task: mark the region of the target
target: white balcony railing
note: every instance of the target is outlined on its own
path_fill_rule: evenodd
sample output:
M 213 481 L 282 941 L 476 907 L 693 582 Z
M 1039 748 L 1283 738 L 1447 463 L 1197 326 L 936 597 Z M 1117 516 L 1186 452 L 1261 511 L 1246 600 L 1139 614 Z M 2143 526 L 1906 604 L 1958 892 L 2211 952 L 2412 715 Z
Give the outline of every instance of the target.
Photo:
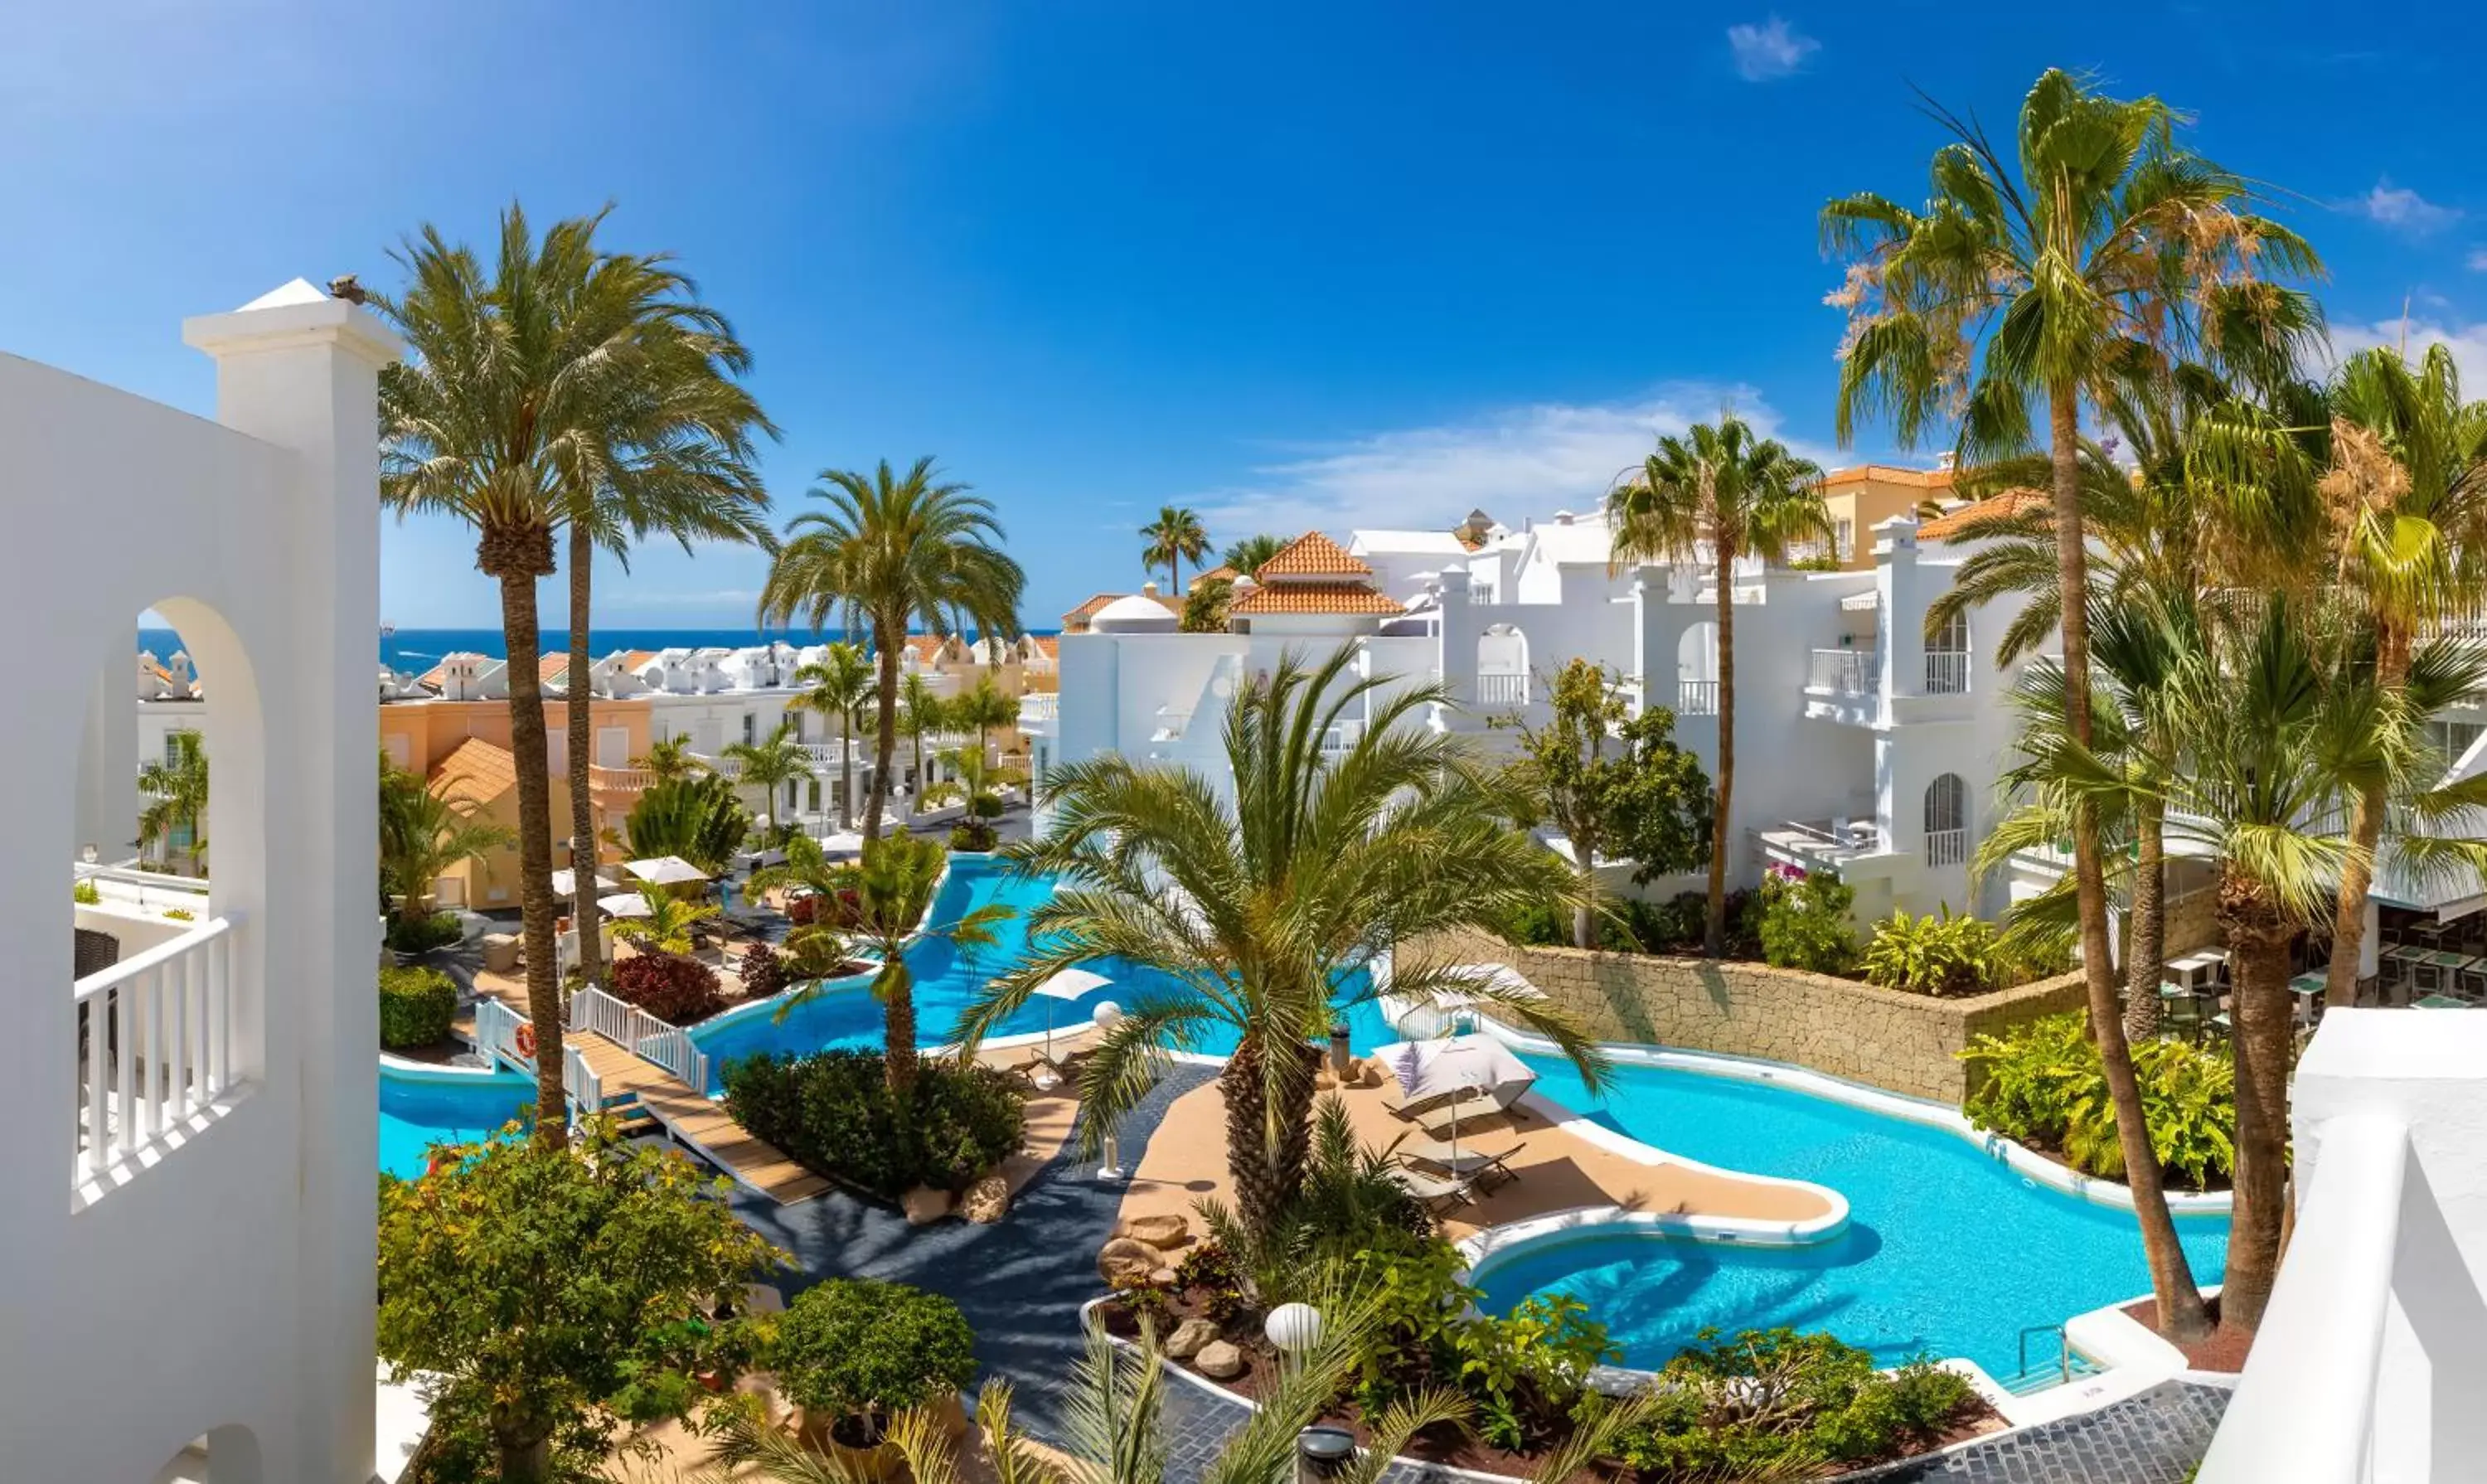
M 520 1052 L 518 1042 L 518 1028 L 527 1022 L 527 1018 L 496 998 L 487 997 L 476 1003 L 474 1019 L 476 1050 L 496 1065 L 504 1061 L 532 1072 L 535 1059 Z M 601 1081 L 576 1047 L 564 1043 L 565 1095 L 575 1107 L 592 1110 L 602 1107 Z
M 1925 837 L 1925 862 L 1927 866 L 1937 868 L 1963 865 L 1968 857 L 1968 831 L 1964 828 L 1927 830 Z
M 1965 694 L 1969 687 L 1969 654 L 1963 651 L 1930 651 L 1925 654 L 1925 675 L 1924 693 L 1928 695 Z
M 1020 697 L 1020 717 L 1022 722 L 1053 720 L 1059 718 L 1059 692 L 1031 692 Z
M 1678 684 L 1676 711 L 1679 715 L 1716 715 L 1719 706 L 1719 683 L 1715 680 L 1680 680 Z
M 1850 649 L 1814 649 L 1810 654 L 1807 688 L 1852 695 L 1873 695 L 1879 690 L 1879 659 L 1876 651 Z
M 1482 706 L 1525 706 L 1530 698 L 1530 677 L 1524 672 L 1481 672 L 1474 677 L 1471 691 L 1475 704 Z
M 210 1109 L 236 1083 L 233 949 L 238 916 L 220 916 L 74 984 L 78 1118 L 72 1152 L 73 1190 L 122 1165 L 143 1167 L 137 1153 Z
M 695 1090 L 705 1092 L 709 1083 L 707 1058 L 691 1041 L 688 1032 L 593 987 L 584 987 L 572 995 L 567 1019 L 570 1029 L 595 1034 L 667 1070 Z

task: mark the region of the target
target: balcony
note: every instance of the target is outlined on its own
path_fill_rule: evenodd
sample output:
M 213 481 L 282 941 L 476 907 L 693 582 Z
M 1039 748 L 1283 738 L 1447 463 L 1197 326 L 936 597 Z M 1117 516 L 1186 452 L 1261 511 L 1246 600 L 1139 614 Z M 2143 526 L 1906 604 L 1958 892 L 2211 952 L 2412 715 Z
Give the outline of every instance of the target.
M 1956 867 L 1966 863 L 1969 850 L 1968 831 L 1964 828 L 1928 830 L 1925 835 L 1924 856 L 1926 865 L 1935 868 Z
M 1824 869 L 1849 870 L 1859 860 L 1890 854 L 1890 845 L 1874 819 L 1870 799 L 1858 805 L 1858 816 L 1786 822 L 1751 831 L 1752 839 L 1765 866 L 1783 866 L 1804 871 Z
M 1676 713 L 1679 716 L 1718 715 L 1719 705 L 1719 682 L 1713 680 L 1680 680 L 1677 685 Z
M 1531 701 L 1531 679 L 1525 671 L 1482 672 L 1474 676 L 1468 686 L 1470 704 L 1480 708 L 1516 709 L 1526 706 Z
M 1923 694 L 1931 696 L 1965 694 L 1969 689 L 1969 654 L 1964 651 L 1930 650 L 1924 655 L 1925 672 Z
M 1876 651 L 1841 648 L 1811 650 L 1806 689 L 1852 696 L 1871 696 L 1878 693 L 1880 686 L 1879 655 Z
M 1059 720 L 1059 692 L 1030 692 L 1020 697 L 1020 722 L 1022 728 L 1043 728 Z
M 212 917 L 181 935 L 74 982 L 77 1118 L 70 1158 L 72 1190 L 87 1201 L 142 1173 L 161 1158 L 161 1151 L 198 1130 L 222 1109 L 237 1083 L 233 951 L 238 916 Z
M 599 810 L 626 812 L 657 780 L 649 770 L 634 768 L 610 768 L 589 765 L 589 781 L 591 797 Z

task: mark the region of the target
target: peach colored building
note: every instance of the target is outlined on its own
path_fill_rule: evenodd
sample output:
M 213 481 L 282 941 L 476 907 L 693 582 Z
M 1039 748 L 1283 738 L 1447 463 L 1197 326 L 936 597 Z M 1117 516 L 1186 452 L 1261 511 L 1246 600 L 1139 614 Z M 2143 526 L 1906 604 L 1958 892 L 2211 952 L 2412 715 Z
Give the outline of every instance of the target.
M 1869 464 L 1832 471 L 1825 477 L 1823 490 L 1834 531 L 1833 550 L 1842 570 L 1862 572 L 1874 569 L 1872 531 L 1879 523 L 1893 517 L 1910 515 L 1927 502 L 1943 503 L 1951 498 L 1954 472 L 1948 467 L 1914 469 Z

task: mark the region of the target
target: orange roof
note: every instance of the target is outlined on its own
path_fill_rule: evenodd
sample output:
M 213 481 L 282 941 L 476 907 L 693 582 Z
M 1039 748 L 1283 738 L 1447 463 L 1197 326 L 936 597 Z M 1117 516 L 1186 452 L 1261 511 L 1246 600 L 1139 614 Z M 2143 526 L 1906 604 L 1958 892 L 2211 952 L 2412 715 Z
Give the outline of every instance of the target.
M 461 742 L 434 767 L 428 784 L 429 791 L 450 804 L 485 805 L 506 794 L 516 785 L 515 759 L 509 750 L 480 739 L 470 738 Z
M 2006 518 L 2033 509 L 2050 508 L 2050 496 L 2042 491 L 2026 488 L 2009 490 L 1952 511 L 1920 525 L 1917 535 L 1920 540 L 1948 540 L 1957 538 L 1974 521 Z
M 440 661 L 418 678 L 419 685 L 440 688 L 445 683 L 445 669 L 451 661 L 471 659 L 480 662 L 485 662 L 488 658 L 477 652 L 452 652 L 442 656 Z
M 544 654 L 539 657 L 539 682 L 549 683 L 559 682 L 566 673 L 569 663 L 569 657 L 566 652 L 558 654 Z
M 1263 585 L 1232 604 L 1230 613 L 1240 616 L 1277 614 L 1395 615 L 1405 612 L 1403 605 L 1363 584 L 1349 582 L 1295 582 Z
M 1211 581 L 1221 581 L 1232 582 L 1240 575 L 1232 566 L 1221 565 L 1216 568 L 1195 574 L 1192 584 L 1196 587 L 1201 583 Z
M 1287 545 L 1254 572 L 1255 578 L 1265 583 L 1273 576 L 1371 576 L 1375 569 L 1351 554 L 1321 531 L 1309 531 Z
M 1832 471 L 1824 477 L 1826 487 L 1872 481 L 1927 489 L 1949 489 L 1954 482 L 1954 471 L 1945 469 L 1915 469 L 1884 465 L 1868 464 Z
M 1059 638 L 1055 636 L 1036 635 L 1029 637 L 1036 651 L 1048 658 L 1058 658 Z
M 632 650 L 622 656 L 621 668 L 627 671 L 634 671 L 657 658 L 657 652 L 641 650 Z

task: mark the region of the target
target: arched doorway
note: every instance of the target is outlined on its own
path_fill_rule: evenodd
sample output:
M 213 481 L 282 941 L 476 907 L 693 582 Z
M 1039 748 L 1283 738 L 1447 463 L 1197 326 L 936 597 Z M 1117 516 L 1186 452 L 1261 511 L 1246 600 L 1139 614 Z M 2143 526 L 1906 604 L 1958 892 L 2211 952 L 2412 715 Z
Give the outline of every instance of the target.
M 1967 786 L 1958 774 L 1946 772 L 1936 777 L 1928 786 L 1924 798 L 1925 860 L 1929 867 L 1951 867 L 1965 864 L 1967 853 Z
M 1680 715 L 1716 715 L 1719 709 L 1719 627 L 1715 620 L 1703 620 L 1691 625 L 1680 637 L 1677 647 L 1677 686 L 1676 709 Z

